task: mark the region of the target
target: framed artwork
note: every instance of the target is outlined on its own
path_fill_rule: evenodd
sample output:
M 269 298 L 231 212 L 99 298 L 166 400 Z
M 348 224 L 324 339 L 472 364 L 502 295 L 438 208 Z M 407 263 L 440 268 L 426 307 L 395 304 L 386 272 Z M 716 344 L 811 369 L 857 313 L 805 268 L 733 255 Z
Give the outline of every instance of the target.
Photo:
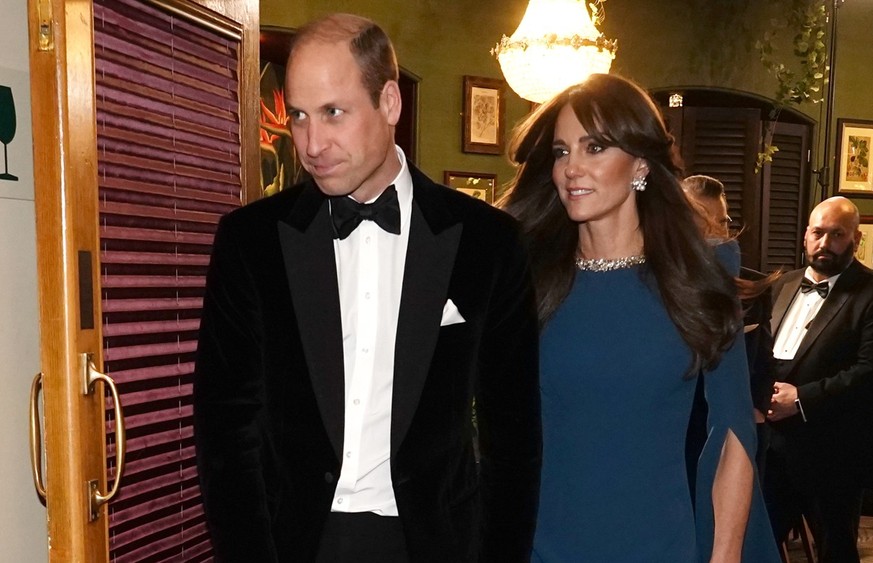
M 264 195 L 272 195 L 294 184 L 306 175 L 295 152 L 285 107 L 284 91 L 285 65 L 289 52 L 290 39 L 295 34 L 293 30 L 274 27 L 265 27 L 260 30 L 260 123 L 261 185 Z
M 835 166 L 836 171 L 835 184 L 838 193 L 858 197 L 873 197 L 873 179 L 870 168 L 870 151 L 873 144 L 873 121 L 840 118 L 837 122 L 838 126 L 838 133 Z
M 444 171 L 444 181 L 445 185 L 491 204 L 494 202 L 494 195 L 496 184 L 496 174 L 452 171 Z
M 463 76 L 463 98 L 464 102 L 462 151 L 468 153 L 491 154 L 503 154 L 504 145 L 505 84 L 503 80 L 472 76 Z
M 862 234 L 858 247 L 855 253 L 855 257 L 866 266 L 873 268 L 873 216 L 866 216 L 862 215 L 859 229 Z

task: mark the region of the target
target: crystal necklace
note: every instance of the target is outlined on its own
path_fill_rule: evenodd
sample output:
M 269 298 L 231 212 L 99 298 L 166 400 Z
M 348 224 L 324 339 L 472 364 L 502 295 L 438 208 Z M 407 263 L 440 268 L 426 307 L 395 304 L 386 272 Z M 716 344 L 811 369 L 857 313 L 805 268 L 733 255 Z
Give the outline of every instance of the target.
M 612 259 L 592 259 L 576 258 L 575 263 L 577 268 L 583 271 L 602 272 L 628 268 L 645 263 L 646 261 L 645 254 Z

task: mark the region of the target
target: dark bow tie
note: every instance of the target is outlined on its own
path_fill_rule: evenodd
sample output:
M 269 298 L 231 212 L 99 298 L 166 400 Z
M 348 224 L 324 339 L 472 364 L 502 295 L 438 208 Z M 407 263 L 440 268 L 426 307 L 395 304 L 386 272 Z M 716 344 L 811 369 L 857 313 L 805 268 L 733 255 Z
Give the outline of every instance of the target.
M 827 280 L 821 282 L 815 283 L 804 277 L 801 283 L 801 292 L 805 294 L 815 291 L 823 298 L 827 298 L 829 291 L 829 285 Z
M 371 220 L 387 232 L 398 235 L 400 234 L 400 209 L 396 188 L 392 184 L 372 203 L 359 203 L 350 197 L 344 196 L 331 198 L 331 216 L 334 229 L 334 238 L 345 239 L 352 233 L 363 220 Z

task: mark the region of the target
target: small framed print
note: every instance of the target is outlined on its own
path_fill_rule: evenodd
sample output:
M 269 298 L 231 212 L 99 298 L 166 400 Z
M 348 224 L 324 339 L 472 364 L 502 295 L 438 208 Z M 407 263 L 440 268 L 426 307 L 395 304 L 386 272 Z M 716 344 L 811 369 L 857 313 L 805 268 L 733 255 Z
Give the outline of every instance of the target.
M 873 216 L 861 216 L 861 221 L 858 228 L 861 232 L 861 239 L 855 253 L 855 257 L 861 262 L 868 267 L 873 268 Z
M 474 76 L 464 76 L 463 83 L 463 96 L 464 102 L 462 151 L 468 153 L 491 154 L 499 155 L 503 153 L 504 143 L 505 82 L 501 80 Z
M 838 193 L 856 197 L 873 197 L 873 176 L 870 169 L 870 152 L 873 145 L 873 121 L 841 118 L 837 120 L 838 126 L 838 139 L 835 164 L 836 172 L 835 184 Z
M 490 204 L 494 203 L 494 195 L 496 184 L 496 174 L 467 172 L 444 171 L 444 183 L 448 186 L 454 189 L 465 193 L 477 199 L 480 199 Z

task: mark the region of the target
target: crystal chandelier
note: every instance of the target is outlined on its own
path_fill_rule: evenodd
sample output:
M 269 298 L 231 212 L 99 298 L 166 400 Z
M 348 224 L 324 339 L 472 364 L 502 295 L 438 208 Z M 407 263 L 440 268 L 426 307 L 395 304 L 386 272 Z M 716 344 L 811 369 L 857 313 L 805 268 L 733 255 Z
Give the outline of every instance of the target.
M 509 86 L 521 97 L 537 103 L 543 103 L 569 86 L 584 81 L 591 73 L 608 73 L 616 51 L 616 42 L 603 37 L 595 25 L 602 20 L 602 8 L 598 11 L 598 6 L 604 0 L 598 0 L 589 4 L 592 13 L 590 17 L 583 0 L 530 0 L 522 21 L 511 37 L 504 36 L 490 52 L 497 58 Z

